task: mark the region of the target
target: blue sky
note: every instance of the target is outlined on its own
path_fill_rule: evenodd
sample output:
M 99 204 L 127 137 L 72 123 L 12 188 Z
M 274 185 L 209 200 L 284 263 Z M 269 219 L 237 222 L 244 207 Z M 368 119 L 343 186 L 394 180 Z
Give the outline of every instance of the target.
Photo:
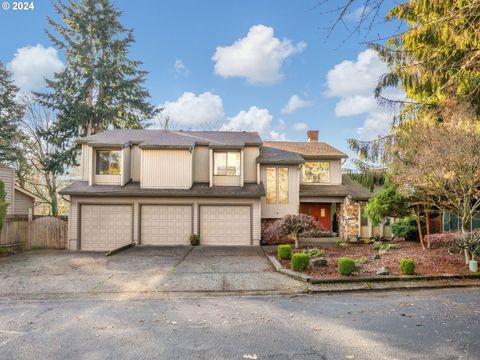
M 342 44 L 348 33 L 341 24 L 328 39 L 327 30 L 334 20 L 334 14 L 326 13 L 328 7 L 312 9 L 318 1 L 287 1 L 283 0 L 257 1 L 244 0 L 240 1 L 139 1 L 117 0 L 114 5 L 123 11 L 122 24 L 134 30 L 136 42 L 131 50 L 131 58 L 144 61 L 143 69 L 149 71 L 146 84 L 152 97 L 152 103 L 166 106 L 166 111 L 179 128 L 212 127 L 224 129 L 258 130 L 264 138 L 296 140 L 306 140 L 306 129 L 319 129 L 320 139 L 347 152 L 346 139 L 350 137 L 372 138 L 388 128 L 389 112 L 375 104 L 372 93 L 376 78 L 387 70 L 371 51 L 366 51 L 365 40 L 391 33 L 392 25 L 379 24 L 369 35 L 354 36 Z M 55 16 L 51 1 L 35 0 L 33 11 L 17 12 L 0 10 L 0 58 L 14 75 L 14 79 L 25 90 L 38 90 L 43 84 L 42 78 L 62 68 L 63 57 L 52 46 L 44 31 L 47 15 Z M 348 16 L 346 24 L 353 27 L 361 6 L 358 2 Z

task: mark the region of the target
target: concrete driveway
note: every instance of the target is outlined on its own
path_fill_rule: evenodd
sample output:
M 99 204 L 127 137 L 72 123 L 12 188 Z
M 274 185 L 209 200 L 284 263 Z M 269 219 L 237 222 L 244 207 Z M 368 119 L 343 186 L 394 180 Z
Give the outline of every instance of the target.
M 106 258 L 103 253 L 73 252 L 64 250 L 54 251 L 41 250 L 22 253 L 0 259 L 0 298 L 59 298 L 102 296 L 126 298 L 139 298 L 170 295 L 176 293 L 196 294 L 235 293 L 241 294 L 264 293 L 289 293 L 303 291 L 305 284 L 275 272 L 259 247 L 149 247 L 139 246 Z

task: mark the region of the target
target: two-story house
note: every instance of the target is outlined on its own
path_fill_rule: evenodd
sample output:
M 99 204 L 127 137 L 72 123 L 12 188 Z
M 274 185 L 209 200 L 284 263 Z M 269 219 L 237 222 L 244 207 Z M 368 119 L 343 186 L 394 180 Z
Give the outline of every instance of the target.
M 360 231 L 360 206 L 356 201 L 365 201 L 371 194 L 365 189 L 341 175 L 341 163 L 347 155 L 326 144 L 318 142 L 318 131 L 309 132 L 309 142 L 264 142 L 255 132 L 134 130 L 112 130 L 79 139 L 82 148 L 81 163 L 81 178 L 60 192 L 70 196 L 69 231 L 69 248 L 80 250 L 109 250 L 132 242 L 148 245 L 187 245 L 191 234 L 199 234 L 203 245 L 260 245 L 261 222 L 280 218 L 287 214 L 306 212 L 316 217 L 326 230 L 331 230 L 333 220 L 336 215 L 344 236 Z

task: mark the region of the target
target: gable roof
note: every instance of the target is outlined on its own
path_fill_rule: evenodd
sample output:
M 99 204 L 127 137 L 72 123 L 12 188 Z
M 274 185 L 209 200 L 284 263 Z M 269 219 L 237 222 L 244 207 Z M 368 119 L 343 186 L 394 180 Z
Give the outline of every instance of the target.
M 140 145 L 143 147 L 155 147 L 159 146 L 174 147 L 192 147 L 200 145 L 215 146 L 262 146 L 262 141 L 257 132 L 231 131 L 173 131 L 154 129 L 116 129 L 114 130 L 109 130 L 93 135 L 78 139 L 77 142 L 81 144 L 86 143 L 93 146 L 101 146 L 105 145 L 118 146 L 122 146 L 129 143 Z
M 256 161 L 261 164 L 281 164 L 290 165 L 303 164 L 304 160 L 301 155 L 297 153 L 286 151 L 279 149 L 264 146 L 260 149 L 260 153 Z
M 286 151 L 293 152 L 300 154 L 304 157 L 320 157 L 341 158 L 345 158 L 349 157 L 346 154 L 327 144 L 322 142 L 299 142 L 277 141 L 264 141 L 264 146 L 278 149 Z
M 15 191 L 17 191 L 33 199 L 35 200 L 33 201 L 39 200 L 38 196 L 25 189 L 18 186 L 15 186 Z
M 314 197 L 318 196 L 327 197 L 342 197 L 351 196 L 353 200 L 358 201 L 365 201 L 369 199 L 374 194 L 357 182 L 350 178 L 350 176 L 346 174 L 342 174 L 342 184 L 336 185 L 314 185 L 300 184 L 300 197 Z

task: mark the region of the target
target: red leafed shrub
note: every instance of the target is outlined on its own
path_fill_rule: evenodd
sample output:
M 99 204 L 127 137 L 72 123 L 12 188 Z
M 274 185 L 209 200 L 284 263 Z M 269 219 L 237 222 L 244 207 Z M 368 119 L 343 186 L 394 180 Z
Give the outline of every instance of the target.
M 287 236 L 283 235 L 280 230 L 280 225 L 281 219 L 273 222 L 266 222 L 262 224 L 262 244 L 269 245 L 286 244 L 293 243 L 293 239 L 291 239 Z
M 299 246 L 298 241 L 298 236 L 303 233 L 309 231 L 317 230 L 321 230 L 321 226 L 314 217 L 304 214 L 297 215 L 287 215 L 282 218 L 279 225 L 280 233 L 287 236 L 291 236 L 295 238 L 295 244 L 297 248 Z
M 430 242 L 430 247 L 433 248 L 437 248 L 449 246 L 452 243 L 458 239 L 462 236 L 462 232 L 442 232 L 444 233 L 439 233 L 431 234 L 425 237 L 426 243 Z

